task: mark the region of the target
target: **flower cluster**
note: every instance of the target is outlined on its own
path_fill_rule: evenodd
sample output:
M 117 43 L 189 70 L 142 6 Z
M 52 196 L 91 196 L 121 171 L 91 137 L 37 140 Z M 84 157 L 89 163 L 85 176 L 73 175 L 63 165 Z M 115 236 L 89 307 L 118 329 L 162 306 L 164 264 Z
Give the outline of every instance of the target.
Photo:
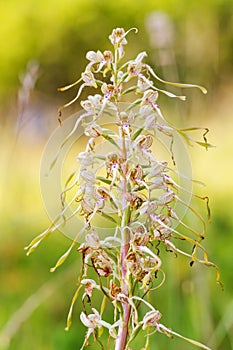
M 67 323 L 67 330 L 71 324 L 71 316 L 74 303 L 83 288 L 82 302 L 84 311 L 80 315 L 81 322 L 88 328 L 82 349 L 86 346 L 91 335 L 104 348 L 100 340 L 103 327 L 107 328 L 116 350 L 130 349 L 130 344 L 138 333 L 152 327 L 170 337 L 177 334 L 160 323 L 161 315 L 146 299 L 149 292 L 160 287 L 165 282 L 165 274 L 162 268 L 163 257 L 159 246 L 164 244 L 165 250 L 176 255 L 182 254 L 190 259 L 191 264 L 195 261 L 216 268 L 218 282 L 219 278 L 218 268 L 208 260 L 207 254 L 201 243 L 205 233 L 205 223 L 201 233 L 186 225 L 176 211 L 176 203 L 182 203 L 184 210 L 189 209 L 200 219 L 204 221 L 198 213 L 180 198 L 181 186 L 173 178 L 176 161 L 173 151 L 174 134 L 180 134 L 189 142 L 195 142 L 188 133 L 196 128 L 178 130 L 166 121 L 158 104 L 159 93 L 184 100 L 185 96 L 178 96 L 171 92 L 158 88 L 153 81 L 181 87 L 196 87 L 206 94 L 205 88 L 196 85 L 173 83 L 162 80 L 145 61 L 147 54 L 143 52 L 139 53 L 135 59 L 122 63 L 127 36 L 132 29 L 125 32 L 123 28 L 115 28 L 109 38 L 113 46 L 113 51 L 89 51 L 86 56 L 89 62 L 79 80 L 59 90 L 63 91 L 76 85 L 81 84 L 74 99 L 61 107 L 60 111 L 77 100 L 86 86 L 98 89 L 97 93 L 80 102 L 83 112 L 76 125 L 82 124 L 85 135 L 89 138 L 85 149 L 76 156 L 80 168 L 74 182 L 67 181 L 62 197 L 64 204 L 66 194 L 72 189 L 76 189 L 72 201 L 77 204 L 76 214 L 83 219 L 82 231 L 85 235 L 85 241 L 76 249 L 82 257 L 82 266 L 79 285 L 72 301 Z M 160 134 L 167 138 L 171 155 L 171 161 L 159 159 L 154 153 L 153 145 Z M 86 308 L 92 302 L 93 293 L 103 293 L 102 304 L 99 311 L 94 307 L 89 313 Z M 105 236 L 101 236 L 101 230 L 95 229 L 97 220 L 104 220 L 114 227 Z M 106 303 L 114 308 L 114 320 L 112 325 L 102 319 Z M 29 244 L 29 254 L 39 244 L 42 239 L 54 230 L 54 226 Z M 186 252 L 175 245 L 176 239 L 181 239 L 192 245 Z M 59 260 L 53 270 L 64 262 L 71 250 L 77 243 L 75 239 L 68 251 Z M 146 305 L 151 310 L 143 316 L 140 312 L 140 304 Z M 99 154 L 98 145 L 105 142 L 105 154 Z M 104 117 L 114 128 L 105 128 L 102 121 Z M 127 93 L 134 100 L 130 103 L 123 103 Z M 206 148 L 210 147 L 206 140 L 205 133 L 203 142 L 196 141 Z M 148 330 L 146 340 L 148 346 L 150 332 Z M 194 342 L 198 346 L 208 349 L 204 345 Z M 203 253 L 197 255 L 197 250 Z M 194 343 L 191 339 L 183 338 Z M 66 214 L 64 208 L 62 215 Z

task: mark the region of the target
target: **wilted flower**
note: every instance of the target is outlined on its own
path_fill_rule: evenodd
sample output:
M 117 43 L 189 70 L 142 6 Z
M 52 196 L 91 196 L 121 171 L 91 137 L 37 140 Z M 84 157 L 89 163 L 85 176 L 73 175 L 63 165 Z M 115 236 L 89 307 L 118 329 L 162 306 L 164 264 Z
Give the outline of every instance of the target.
M 86 127 L 84 131 L 84 132 L 86 136 L 95 137 L 93 138 L 99 137 L 102 133 L 102 128 L 97 124 L 93 122 L 93 123 L 90 124 L 86 126 Z
M 110 283 L 110 296 L 115 299 L 120 292 L 121 294 L 121 288 L 115 283 L 111 280 Z
M 142 328 L 144 329 L 148 327 L 153 326 L 157 327 L 159 326 L 159 322 L 162 316 L 162 314 L 157 310 L 154 310 L 147 312 L 143 319 L 143 326 Z
M 126 196 L 127 201 L 128 201 L 131 208 L 135 208 L 136 209 L 140 208 L 140 206 L 141 206 L 145 199 L 143 196 L 143 195 L 131 192 L 131 193 L 128 192 Z
M 150 148 L 153 142 L 153 139 L 151 135 L 142 135 L 144 136 L 140 136 L 137 140 L 137 145 L 141 148 L 147 149 Z
M 85 285 L 85 294 L 89 296 L 90 297 L 92 296 L 92 292 L 96 287 L 97 284 L 96 283 L 93 279 L 83 279 L 82 281 L 81 279 L 81 284 L 84 285 Z
M 137 164 L 135 168 L 131 170 L 130 175 L 130 180 L 136 183 L 140 183 L 142 181 L 143 177 L 143 170 L 140 164 Z
M 94 75 L 93 74 L 90 70 L 91 69 L 86 69 L 86 71 L 81 75 L 82 79 L 84 82 L 86 86 L 94 87 L 97 88 L 97 86 Z
M 150 236 L 146 231 L 145 233 L 144 229 L 140 230 L 141 227 L 139 227 L 139 228 L 133 231 L 132 243 L 137 246 L 145 245 L 146 247 L 149 242 L 150 240 Z
M 95 266 L 95 268 L 99 276 L 108 277 L 111 273 L 112 275 L 112 263 L 111 261 L 105 252 L 102 250 L 103 251 L 99 251 L 98 254 L 93 256 L 92 259 L 93 262 Z
M 141 258 L 139 254 L 135 252 L 132 252 L 127 255 L 127 266 L 130 272 L 134 278 L 141 282 L 142 282 L 143 279 L 148 272 L 144 268 L 143 260 Z
M 100 186 L 96 189 L 98 196 L 99 197 L 104 199 L 108 199 L 110 196 L 109 190 L 106 188 L 102 186 Z
M 120 301 L 122 305 L 123 304 L 127 304 L 129 303 L 129 299 L 126 295 L 122 293 L 118 293 L 116 296 L 116 300 Z

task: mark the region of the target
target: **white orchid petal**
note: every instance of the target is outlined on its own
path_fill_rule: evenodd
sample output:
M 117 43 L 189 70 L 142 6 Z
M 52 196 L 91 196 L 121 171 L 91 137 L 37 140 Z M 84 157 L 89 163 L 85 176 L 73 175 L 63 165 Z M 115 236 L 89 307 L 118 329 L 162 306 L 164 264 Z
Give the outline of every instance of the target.
M 87 315 L 83 312 L 81 312 L 80 317 L 81 322 L 88 328 L 94 328 L 94 326 L 93 322 L 90 321 Z
M 92 62 L 96 62 L 97 61 L 97 57 L 98 57 L 97 53 L 93 51 L 89 51 L 88 53 L 87 51 L 86 58 Z
M 147 57 L 147 53 L 144 51 L 140 53 L 139 53 L 136 58 L 135 60 L 136 62 L 140 62 L 145 58 L 143 57 Z

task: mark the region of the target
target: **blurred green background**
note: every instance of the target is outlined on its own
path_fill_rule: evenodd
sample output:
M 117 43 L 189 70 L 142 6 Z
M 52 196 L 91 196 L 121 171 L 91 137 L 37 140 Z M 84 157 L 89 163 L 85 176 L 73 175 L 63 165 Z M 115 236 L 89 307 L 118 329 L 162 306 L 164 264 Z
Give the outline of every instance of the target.
M 41 0 L 36 2 L 31 0 L 0 0 L 1 34 L 0 57 L 0 229 L 1 236 L 0 253 L 0 349 L 20 350 L 25 349 L 64 350 L 79 349 L 85 331 L 79 320 L 80 302 L 76 304 L 72 328 L 67 334 L 64 330 L 66 317 L 71 299 L 76 287 L 80 262 L 75 251 L 61 268 L 52 275 L 49 269 L 70 243 L 60 232 L 50 237 L 31 257 L 26 257 L 24 248 L 35 235 L 43 231 L 49 224 L 40 196 L 39 177 L 40 161 L 47 139 L 57 125 L 57 108 L 74 96 L 74 92 L 62 94 L 57 92 L 57 88 L 77 79 L 86 64 L 85 55 L 88 50 L 109 49 L 108 36 L 114 27 L 138 27 L 138 35 L 130 34 L 127 54 L 131 57 L 144 50 L 148 52 L 148 61 L 163 78 L 204 85 L 209 91 L 205 97 L 198 91 L 184 91 L 188 98 L 185 103 L 161 99 L 160 105 L 168 119 L 181 126 L 206 126 L 211 129 L 209 141 L 217 146 L 207 152 L 199 147 L 190 148 L 193 165 L 194 178 L 206 182 L 207 188 L 196 188 L 200 195 L 209 195 L 212 214 L 212 221 L 208 228 L 208 238 L 204 242 L 210 257 L 221 269 L 221 278 L 225 288 L 224 292 L 216 285 L 214 271 L 196 265 L 191 269 L 187 261 L 168 256 L 164 268 L 167 273 L 167 281 L 161 289 L 153 294 L 155 306 L 162 312 L 164 324 L 182 334 L 206 343 L 215 350 L 233 349 L 233 288 L 232 277 L 233 222 L 232 209 L 233 203 L 232 166 L 233 142 L 232 98 L 233 88 L 233 11 L 232 0 L 155 0 L 120 0 L 116 1 L 96 0 Z M 154 334 L 151 349 L 194 349 L 191 345 L 176 339 L 170 340 L 161 334 Z M 38 66 L 38 78 L 33 88 L 33 81 L 23 79 L 23 73 L 29 69 L 36 75 Z M 79 108 L 78 104 L 64 113 L 64 118 Z M 205 211 L 202 204 L 200 210 Z M 141 346 L 136 344 L 135 349 Z

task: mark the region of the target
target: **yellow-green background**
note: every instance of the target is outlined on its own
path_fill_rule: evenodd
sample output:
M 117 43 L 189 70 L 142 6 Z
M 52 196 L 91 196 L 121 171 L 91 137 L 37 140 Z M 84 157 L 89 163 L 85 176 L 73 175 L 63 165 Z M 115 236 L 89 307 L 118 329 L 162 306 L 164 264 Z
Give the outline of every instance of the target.
M 12 335 L 8 349 L 62 350 L 79 349 L 85 331 L 79 320 L 80 300 L 75 307 L 73 325 L 69 333 L 64 332 L 66 315 L 75 287 L 80 263 L 75 250 L 66 263 L 53 276 L 48 270 L 70 243 L 60 232 L 49 238 L 31 257 L 26 257 L 23 248 L 34 236 L 44 230 L 49 223 L 40 198 L 39 177 L 40 161 L 46 141 L 57 124 L 57 107 L 67 101 L 75 92 L 58 94 L 56 88 L 77 79 L 86 63 L 85 57 L 86 51 L 109 48 L 108 36 L 114 27 L 138 27 L 138 35 L 130 34 L 127 55 L 131 57 L 141 51 L 148 51 L 148 60 L 164 78 L 178 77 L 183 82 L 199 83 L 207 87 L 209 93 L 205 96 L 197 91 L 188 91 L 186 103 L 172 101 L 162 98 L 160 102 L 161 107 L 170 120 L 184 126 L 207 126 L 210 130 L 209 142 L 217 146 L 207 152 L 200 148 L 190 149 L 195 179 L 205 182 L 208 187 L 196 190 L 202 195 L 209 194 L 212 213 L 212 222 L 208 227 L 208 235 L 205 244 L 209 252 L 210 259 L 220 267 L 225 289 L 223 293 L 216 284 L 213 270 L 196 266 L 191 269 L 187 260 L 168 256 L 165 265 L 167 280 L 162 289 L 153 294 L 154 304 L 163 314 L 162 322 L 182 334 L 204 342 L 216 350 L 233 349 L 233 307 L 232 258 L 233 240 L 232 236 L 233 220 L 232 215 L 233 195 L 232 172 L 233 132 L 232 109 L 233 78 L 233 9 L 231 0 L 175 0 L 120 0 L 116 1 L 74 0 L 43 0 L 39 1 L 25 0 L 0 0 L 0 103 L 0 240 L 0 336 Z M 154 11 L 164 11 L 173 22 L 174 36 L 172 65 L 162 68 L 158 56 L 158 49 L 151 47 L 145 24 L 147 16 Z M 19 120 L 17 105 L 17 92 L 20 88 L 19 75 L 26 70 L 27 63 L 34 58 L 41 65 L 39 78 L 23 117 Z M 152 338 L 152 349 L 193 349 L 194 347 L 176 339 L 170 340 L 163 335 L 155 334 Z M 15 314 L 30 296 L 36 293 L 35 297 L 27 302 L 21 314 Z M 30 305 L 35 305 L 36 299 L 40 305 L 30 314 Z M 0 337 L 0 348 L 5 349 L 4 339 Z M 76 110 L 72 107 L 65 115 Z M 202 204 L 199 209 L 205 212 Z

